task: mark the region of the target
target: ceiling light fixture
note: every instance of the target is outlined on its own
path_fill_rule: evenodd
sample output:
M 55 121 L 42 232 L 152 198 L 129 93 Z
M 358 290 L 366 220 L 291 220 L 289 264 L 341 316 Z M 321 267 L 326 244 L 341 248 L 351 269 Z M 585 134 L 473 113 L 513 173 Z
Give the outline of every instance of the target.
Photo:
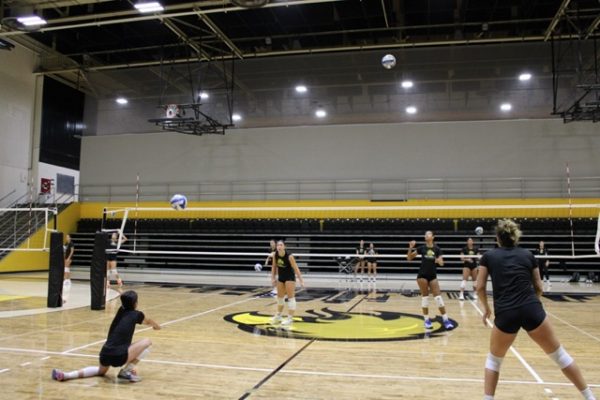
M 502 111 L 507 112 L 511 110 L 512 109 L 512 105 L 509 103 L 504 103 L 500 105 L 501 112 Z
M 158 2 L 140 2 L 134 5 L 134 6 L 139 12 L 144 13 L 156 12 L 163 11 L 164 7 Z
M 407 114 L 416 114 L 418 110 L 415 106 L 407 106 L 405 110 Z
M 530 73 L 521 73 L 518 78 L 521 81 L 528 81 L 532 78 L 532 74 Z
M 401 82 L 401 86 L 406 89 L 411 88 L 415 85 L 414 84 L 413 81 L 409 80 L 406 80 Z
M 307 91 L 307 87 L 304 85 L 298 85 L 295 87 L 295 91 L 298 93 L 306 93 Z
M 47 24 L 47 21 L 38 16 L 34 15 L 30 16 L 22 17 L 17 17 L 17 21 L 22 24 L 26 26 L 36 26 L 43 25 Z

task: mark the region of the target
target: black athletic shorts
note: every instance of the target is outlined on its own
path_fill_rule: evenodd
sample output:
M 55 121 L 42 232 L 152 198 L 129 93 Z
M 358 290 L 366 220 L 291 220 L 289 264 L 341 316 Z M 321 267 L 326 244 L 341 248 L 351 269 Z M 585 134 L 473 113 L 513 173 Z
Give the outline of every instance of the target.
M 467 268 L 472 271 L 472 270 L 477 268 L 479 266 L 475 263 L 464 263 L 463 266 L 463 268 Z
M 418 273 L 417 278 L 418 279 L 425 279 L 429 282 L 433 281 L 433 280 L 437 279 L 437 274 L 430 274 Z
M 105 366 L 120 367 L 126 364 L 128 358 L 128 354 L 126 353 L 119 355 L 108 355 L 101 353 L 100 354 L 99 360 L 101 365 Z
M 518 308 L 507 310 L 500 313 L 495 316 L 494 324 L 501 332 L 512 334 L 517 333 L 520 328 L 530 331 L 535 329 L 540 326 L 546 317 L 546 314 L 540 301 L 539 302 L 526 304 Z
M 108 253 L 107 256 L 107 261 L 116 261 L 117 259 L 117 254 L 115 253 Z
M 370 263 L 377 263 L 377 259 L 371 258 L 367 258 L 367 262 Z
M 284 283 L 287 281 L 295 281 L 295 274 L 291 267 L 287 267 L 289 268 L 281 268 L 278 272 L 278 281 Z

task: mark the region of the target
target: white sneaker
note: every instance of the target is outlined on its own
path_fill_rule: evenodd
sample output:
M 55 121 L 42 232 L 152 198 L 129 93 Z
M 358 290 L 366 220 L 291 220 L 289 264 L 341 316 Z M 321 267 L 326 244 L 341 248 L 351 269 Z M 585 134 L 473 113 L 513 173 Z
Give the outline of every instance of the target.
M 282 326 L 291 326 L 293 322 L 293 318 L 292 317 L 288 317 L 284 319 L 283 319 L 281 323 Z
M 478 300 L 478 296 L 475 291 L 474 293 L 473 291 L 473 298 L 474 300 Z
M 464 296 L 463 292 L 460 292 L 459 296 L 459 300 L 464 300 Z
M 271 324 L 276 325 L 274 324 L 278 324 L 282 322 L 282 318 L 281 315 L 275 315 L 275 316 L 271 318 Z

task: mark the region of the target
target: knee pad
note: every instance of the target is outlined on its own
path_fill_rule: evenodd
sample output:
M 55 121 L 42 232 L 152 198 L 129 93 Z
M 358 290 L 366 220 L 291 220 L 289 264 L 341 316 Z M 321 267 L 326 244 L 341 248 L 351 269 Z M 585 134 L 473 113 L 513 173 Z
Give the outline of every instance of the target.
M 460 288 L 464 290 L 466 286 L 466 282 L 467 282 L 466 280 L 462 280 L 460 286 Z
M 573 359 L 566 351 L 562 346 L 558 346 L 560 347 L 554 352 L 548 354 L 551 359 L 556 362 L 556 363 L 560 368 L 561 370 L 569 366 L 573 363 Z
M 440 308 L 445 306 L 443 299 L 441 295 L 437 295 L 439 296 L 435 296 L 434 298 L 439 309 Z
M 485 368 L 499 373 L 501 365 L 503 361 L 503 357 L 497 357 L 493 355 L 490 353 L 488 353 L 485 365 Z
M 279 297 L 278 296 L 277 301 L 278 306 L 284 306 L 285 304 L 285 297 Z
M 292 299 L 288 299 L 288 309 L 291 310 L 295 310 L 296 308 L 296 302 L 295 298 L 290 298 Z
M 422 308 L 428 308 L 429 304 L 429 297 L 427 296 L 428 297 L 423 296 L 421 300 L 421 304 Z
M 70 268 L 69 267 L 65 267 L 64 272 L 66 273 L 70 273 Z
M 115 277 L 119 274 L 118 273 L 117 268 L 113 268 L 115 269 L 110 269 L 109 272 L 109 276 L 114 278 Z

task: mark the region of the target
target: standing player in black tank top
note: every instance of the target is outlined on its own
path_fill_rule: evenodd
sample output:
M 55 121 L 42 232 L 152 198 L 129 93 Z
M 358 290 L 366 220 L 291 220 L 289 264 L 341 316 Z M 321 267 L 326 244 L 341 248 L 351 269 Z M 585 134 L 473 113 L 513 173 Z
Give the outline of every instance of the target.
M 434 244 L 434 236 L 432 231 L 427 231 L 424 236 L 426 244 L 415 249 L 416 243 L 414 240 L 410 242 L 407 257 L 409 261 L 413 260 L 417 255 L 421 255 L 421 265 L 417 277 L 417 283 L 422 297 L 421 302 L 422 310 L 424 317 L 424 325 L 426 329 L 432 329 L 433 325 L 429 317 L 429 292 L 431 291 L 437 304 L 439 310 L 442 315 L 444 327 L 449 330 L 455 327 L 448 317 L 446 311 L 439 284 L 437 277 L 437 266 L 443 266 L 444 264 L 442 251 L 438 246 Z
M 366 250 L 364 246 L 364 240 L 361 240 L 357 249 L 356 247 L 356 253 L 358 260 L 355 267 L 354 273 L 356 278 L 359 273 L 361 274 L 358 278 L 360 283 L 362 283 L 362 276 L 364 272 L 365 262 L 365 256 Z
M 491 275 L 495 317 L 490 340 L 490 350 L 485 365 L 484 400 L 493 400 L 498 382 L 501 364 L 506 353 L 514 341 L 520 328 L 524 328 L 528 334 L 559 367 L 563 373 L 580 391 L 585 400 L 596 400 L 573 359 L 560 344 L 547 317 L 540 300 L 542 293 L 542 284 L 537 263 L 531 252 L 517 246 L 521 233 L 518 225 L 511 220 L 500 220 L 496 228 L 496 237 L 499 247 L 484 253 L 480 261 L 479 274 L 477 280 L 477 289 L 480 301 L 484 308 L 483 319 L 484 326 L 492 313 L 487 300 L 486 290 L 488 274 Z
M 471 277 L 473 286 L 473 296 L 476 301 L 477 297 L 475 291 L 477 276 L 477 266 L 478 264 L 476 258 L 472 257 L 479 254 L 479 249 L 474 246 L 473 238 L 468 238 L 467 244 L 461 251 L 461 260 L 463 261 L 462 282 L 461 280 L 460 289 L 459 300 L 464 300 L 464 292 L 468 278 Z
M 64 262 L 64 284 L 71 285 L 70 275 L 71 277 L 70 268 L 75 248 L 70 235 L 68 233 L 66 236 L 66 241 L 63 246 Z
M 266 259 L 264 265 L 266 267 L 272 264 L 273 254 L 277 251 L 277 246 L 276 248 L 277 243 L 274 238 L 270 240 L 270 245 L 269 254 Z M 276 295 L 277 291 L 276 285 L 275 287 L 274 285 L 271 294 L 272 296 Z
M 272 273 L 272 282 L 277 288 L 277 312 L 272 320 L 272 324 L 280 323 L 285 326 L 291 326 L 296 308 L 295 291 L 295 277 L 297 276 L 301 287 L 304 287 L 303 279 L 300 271 L 292 254 L 286 251 L 284 241 L 277 241 L 277 251 L 273 254 Z M 285 297 L 287 294 L 288 313 L 288 317 L 282 321 L 282 313 L 285 303 Z
M 113 232 L 110 240 L 109 247 L 111 252 L 107 253 L 107 288 L 110 288 L 111 277 L 117 278 L 116 279 L 119 289 L 122 287 L 123 283 L 117 270 L 117 250 L 119 239 L 119 235 L 115 232 Z M 121 235 L 121 245 L 127 241 L 127 237 L 125 235 Z

